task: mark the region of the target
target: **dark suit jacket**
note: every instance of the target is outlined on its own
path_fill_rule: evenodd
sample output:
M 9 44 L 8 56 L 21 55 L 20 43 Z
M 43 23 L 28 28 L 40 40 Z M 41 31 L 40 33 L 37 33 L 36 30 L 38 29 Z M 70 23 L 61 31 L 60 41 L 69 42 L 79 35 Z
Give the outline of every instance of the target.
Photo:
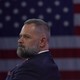
M 17 66 L 11 71 L 10 72 L 7 77 L 6 80 L 60 80 L 59 77 L 59 72 L 57 66 L 53 60 L 53 58 L 49 52 L 45 52 L 40 54 L 39 54 L 32 58 L 23 62 L 22 64 Z

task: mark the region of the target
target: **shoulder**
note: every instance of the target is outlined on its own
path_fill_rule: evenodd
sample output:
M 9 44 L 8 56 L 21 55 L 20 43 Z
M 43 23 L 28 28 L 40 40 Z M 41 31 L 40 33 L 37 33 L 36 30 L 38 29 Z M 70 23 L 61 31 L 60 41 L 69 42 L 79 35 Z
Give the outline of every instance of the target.
M 59 70 L 58 69 L 57 65 L 56 64 L 53 59 L 53 57 L 49 54 L 51 53 L 42 53 L 37 56 L 31 59 L 27 60 L 16 69 L 23 70 L 24 71 L 29 70 L 42 71 L 40 70 L 45 71 L 50 71 L 48 70 L 52 71 L 50 70 L 55 71 Z
M 41 53 L 43 54 L 39 55 L 38 56 L 27 61 L 26 61 L 20 65 L 18 66 L 17 67 L 15 72 L 16 76 L 16 77 L 20 77 L 24 74 L 25 75 L 33 75 L 33 74 L 40 78 L 41 75 L 42 77 L 45 76 L 45 77 L 48 76 L 46 75 L 51 76 L 52 73 L 52 77 L 57 75 L 58 74 L 58 70 L 57 66 L 54 61 L 50 55 L 45 54 Z M 45 80 L 45 79 L 44 78 L 44 80 Z
M 47 70 L 45 71 L 53 69 L 55 70 L 58 69 L 57 65 L 56 64 L 53 59 L 53 58 L 49 52 L 47 53 L 42 53 L 40 54 L 36 57 L 32 59 L 28 62 L 30 67 L 36 68 L 36 70 L 38 69 L 41 70 L 39 69 L 43 70 Z M 27 64 L 26 63 L 26 65 L 27 65 Z

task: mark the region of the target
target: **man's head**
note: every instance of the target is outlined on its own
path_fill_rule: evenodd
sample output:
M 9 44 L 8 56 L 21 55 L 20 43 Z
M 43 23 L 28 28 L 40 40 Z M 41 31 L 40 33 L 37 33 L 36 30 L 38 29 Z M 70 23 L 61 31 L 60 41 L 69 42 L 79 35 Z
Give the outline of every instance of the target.
M 30 19 L 26 21 L 25 21 L 21 31 L 20 33 L 20 37 L 18 41 L 18 47 L 17 52 L 18 56 L 22 57 L 23 58 L 27 58 L 35 56 L 37 54 L 38 54 L 39 51 L 47 50 L 49 47 L 49 42 L 50 34 L 50 30 L 48 24 L 44 21 L 40 19 Z

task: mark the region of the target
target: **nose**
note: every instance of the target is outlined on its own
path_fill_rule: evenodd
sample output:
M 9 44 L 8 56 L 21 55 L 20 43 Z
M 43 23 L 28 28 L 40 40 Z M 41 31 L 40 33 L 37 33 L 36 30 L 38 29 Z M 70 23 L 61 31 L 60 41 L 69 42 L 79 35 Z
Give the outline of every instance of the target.
M 23 40 L 21 36 L 18 40 L 18 43 L 23 43 Z

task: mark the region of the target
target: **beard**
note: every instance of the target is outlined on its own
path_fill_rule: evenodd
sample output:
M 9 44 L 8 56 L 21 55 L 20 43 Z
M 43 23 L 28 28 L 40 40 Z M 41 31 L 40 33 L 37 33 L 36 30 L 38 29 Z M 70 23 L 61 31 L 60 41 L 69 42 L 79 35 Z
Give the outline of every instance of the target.
M 34 45 L 36 46 L 26 47 L 25 47 L 21 45 L 21 46 L 18 47 L 17 51 L 17 55 L 21 58 L 30 58 L 36 56 L 38 54 L 39 50 L 38 46 Z

